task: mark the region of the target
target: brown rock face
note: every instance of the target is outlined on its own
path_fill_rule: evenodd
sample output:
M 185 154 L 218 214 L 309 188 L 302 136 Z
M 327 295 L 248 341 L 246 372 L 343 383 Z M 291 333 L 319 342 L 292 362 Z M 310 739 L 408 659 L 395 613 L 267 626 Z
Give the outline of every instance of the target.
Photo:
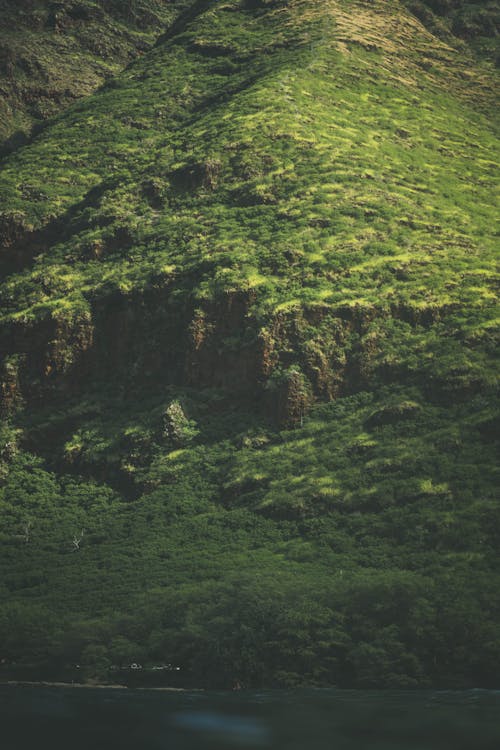
M 204 387 L 229 388 L 239 390 L 252 390 L 258 387 L 261 368 L 261 349 L 256 322 L 252 319 L 250 311 L 254 297 L 253 293 L 241 292 L 228 292 L 217 301 L 196 309 L 188 328 L 184 373 L 186 382 L 191 386 Z
M 16 357 L 9 357 L 4 360 L 0 367 L 0 418 L 7 418 L 22 402 L 22 398 L 19 380 L 19 359 Z
M 3 276 L 22 269 L 31 264 L 37 255 L 47 249 L 52 230 L 52 226 L 39 230 L 34 230 L 22 212 L 6 212 L 0 214 L 0 274 Z
M 45 396 L 49 392 L 56 390 L 66 390 L 68 386 L 76 384 L 88 371 L 87 355 L 93 344 L 93 324 L 87 312 L 69 317 L 51 315 L 37 322 L 14 321 L 0 330 L 0 412 L 9 413 L 22 401 L 31 402 Z
M 277 388 L 273 398 L 276 417 L 279 423 L 284 426 L 291 427 L 302 423 L 304 417 L 313 400 L 309 382 L 301 372 L 297 370 L 291 370 L 282 378 Z
M 91 350 L 93 343 L 94 329 L 90 314 L 86 312 L 74 317 L 68 318 L 61 316 L 53 319 L 53 338 L 48 341 L 43 364 L 43 375 L 47 378 L 53 377 L 61 379 L 73 370 L 76 364 L 80 368 L 84 367 L 85 354 Z
M 183 301 L 172 297 L 173 279 L 164 276 L 152 279 L 146 288 L 129 292 L 112 290 L 93 300 L 87 308 L 80 311 L 55 310 L 34 321 L 13 320 L 0 328 L 0 400 L 3 413 L 10 413 L 21 401 L 34 403 L 52 395 L 80 392 L 90 382 L 111 380 L 125 392 L 130 388 L 146 388 L 150 385 L 186 385 L 199 389 L 214 388 L 262 399 L 267 409 L 284 425 L 297 424 L 314 399 L 330 400 L 363 387 L 374 374 L 372 362 L 374 347 L 369 328 L 377 312 L 369 310 L 334 309 L 326 305 L 302 306 L 257 318 L 256 293 L 252 291 L 228 291 L 209 301 L 196 304 L 187 291 Z

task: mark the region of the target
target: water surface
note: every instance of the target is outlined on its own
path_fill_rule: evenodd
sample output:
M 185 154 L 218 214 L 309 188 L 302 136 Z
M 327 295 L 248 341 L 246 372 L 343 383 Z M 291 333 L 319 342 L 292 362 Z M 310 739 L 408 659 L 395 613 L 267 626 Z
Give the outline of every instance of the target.
M 498 750 L 500 746 L 500 691 L 357 691 L 326 689 L 320 690 L 213 692 L 170 692 L 149 690 L 0 686 L 0 707 L 1 745 L 3 750 L 45 749 L 100 750 L 236 750 L 243 748 L 262 750 L 450 750 Z

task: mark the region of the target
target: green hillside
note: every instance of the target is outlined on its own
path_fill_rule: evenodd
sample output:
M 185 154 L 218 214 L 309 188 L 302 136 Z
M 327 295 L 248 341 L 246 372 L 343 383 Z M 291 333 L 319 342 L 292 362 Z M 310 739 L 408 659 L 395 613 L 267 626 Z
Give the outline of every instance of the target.
M 0 140 L 5 141 L 3 151 L 8 152 L 28 139 L 33 126 L 37 127 L 76 99 L 89 94 L 153 44 L 165 25 L 170 23 L 190 0 L 67 0 L 63 3 L 49 0 L 0 0 Z
M 77 662 L 86 678 L 109 679 L 111 665 L 176 663 L 186 684 L 228 686 L 237 676 L 245 685 L 438 686 L 497 686 L 500 643 L 499 509 L 495 467 L 498 406 L 498 320 L 495 228 L 498 145 L 495 118 L 497 77 L 482 27 L 471 42 L 452 24 L 467 3 L 426 19 L 397 0 L 216 0 L 186 3 L 155 45 L 98 90 L 65 110 L 2 161 L 0 232 L 0 401 L 4 424 L 1 441 L 0 674 L 69 674 Z
M 456 47 L 459 39 L 463 40 L 475 53 L 488 58 L 498 64 L 500 60 L 498 45 L 498 37 L 500 33 L 500 8 L 496 0 L 405 0 L 406 6 L 431 32 Z

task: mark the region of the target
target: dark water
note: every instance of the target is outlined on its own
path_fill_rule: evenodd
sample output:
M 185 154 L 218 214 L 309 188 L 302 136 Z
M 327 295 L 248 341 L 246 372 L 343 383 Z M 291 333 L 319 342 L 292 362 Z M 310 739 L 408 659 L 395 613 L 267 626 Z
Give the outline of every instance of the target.
M 170 692 L 138 690 L 0 686 L 0 745 L 3 750 L 38 750 L 42 748 L 78 750 L 230 750 L 248 749 L 299 750 L 500 750 L 500 691 L 355 691 L 333 690 L 259 691 L 234 693 L 200 692 Z

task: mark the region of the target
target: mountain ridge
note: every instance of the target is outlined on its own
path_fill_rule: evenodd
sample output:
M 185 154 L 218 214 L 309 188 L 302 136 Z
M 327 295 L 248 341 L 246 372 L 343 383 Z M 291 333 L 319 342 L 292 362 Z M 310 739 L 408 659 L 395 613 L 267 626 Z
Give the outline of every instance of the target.
M 184 3 L 180 0 L 168 3 L 159 1 L 137 2 L 98 2 L 75 0 L 63 3 L 49 2 L 42 0 L 26 0 L 14 3 L 9 0 L 4 0 L 0 6 L 2 55 L 0 61 L 0 88 L 3 98 L 0 110 L 0 138 L 3 142 L 2 153 L 7 153 L 25 144 L 33 128 L 37 128 L 74 100 L 88 94 L 126 65 L 130 59 L 142 54 L 154 41 L 161 24 L 169 24 L 177 11 Z
M 124 646 L 131 659 L 180 659 L 190 679 L 223 686 L 236 673 L 252 684 L 434 685 L 493 684 L 496 653 L 495 543 L 498 527 L 493 441 L 497 391 L 494 204 L 495 169 L 494 70 L 433 36 L 398 2 L 227 2 L 191 5 L 200 10 L 96 93 L 74 104 L 2 163 L 1 265 L 7 277 L 0 292 L 2 368 L 4 557 L 7 609 L 0 626 L 8 645 L 8 661 L 61 669 L 82 660 L 89 675 L 104 674 Z M 33 617 L 41 623 L 36 637 L 28 635 Z M 70 551 L 82 528 L 81 550 Z

